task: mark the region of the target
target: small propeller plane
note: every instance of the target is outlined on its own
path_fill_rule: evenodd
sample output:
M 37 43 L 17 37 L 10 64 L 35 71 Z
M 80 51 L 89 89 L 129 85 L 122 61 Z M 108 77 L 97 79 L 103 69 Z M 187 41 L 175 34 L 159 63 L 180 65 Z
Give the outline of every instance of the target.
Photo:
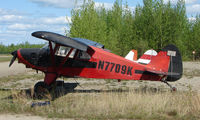
M 43 31 L 32 32 L 32 36 L 43 39 L 48 41 L 48 44 L 41 48 L 33 48 L 19 49 L 11 53 L 13 57 L 10 62 L 9 67 L 12 65 L 16 58 L 18 58 L 18 63 L 22 63 L 26 65 L 26 67 L 41 71 L 45 74 L 44 82 L 39 82 L 35 84 L 34 89 L 35 93 L 39 96 L 45 91 L 52 91 L 56 83 L 57 78 L 62 77 L 78 77 L 87 78 L 110 79 L 117 79 L 118 81 L 125 80 L 141 80 L 160 81 L 165 83 L 170 86 L 172 90 L 176 90 L 168 82 L 176 81 L 180 79 L 182 75 L 183 70 L 182 65 L 182 60 L 181 55 L 178 49 L 175 45 L 169 45 L 165 47 L 158 53 L 153 50 L 149 50 L 142 55 L 142 57 L 137 60 L 137 50 L 131 50 L 125 58 L 112 53 L 108 50 L 104 48 L 104 45 L 87 39 L 77 38 L 72 38 L 68 37 L 55 33 Z

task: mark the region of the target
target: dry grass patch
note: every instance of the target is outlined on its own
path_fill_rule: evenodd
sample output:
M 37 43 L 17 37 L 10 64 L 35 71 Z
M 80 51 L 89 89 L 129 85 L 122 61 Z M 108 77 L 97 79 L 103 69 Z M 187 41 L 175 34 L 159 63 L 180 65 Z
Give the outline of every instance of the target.
M 11 60 L 11 57 L 0 57 L 0 62 L 6 62 Z
M 2 56 L 4 57 L 0 56 L 0 62 L 5 62 L 10 61 L 12 57 L 10 56 Z
M 183 118 L 188 115 L 193 116 L 199 115 L 200 107 L 200 95 L 193 93 L 182 93 L 178 94 L 168 93 L 160 93 L 156 94 L 150 93 L 140 94 L 142 93 L 127 92 L 129 93 L 103 93 L 97 94 L 93 93 L 91 94 L 80 94 L 68 96 L 69 98 L 64 97 L 64 98 L 57 100 L 59 101 L 56 105 L 56 111 L 60 111 L 67 116 L 76 117 L 76 116 L 80 117 L 84 117 L 89 118 L 87 117 L 102 118 L 116 118 L 149 119 L 158 119 Z M 61 107 L 64 105 L 66 108 Z
M 50 106 L 37 107 L 31 108 L 30 105 L 33 100 L 23 97 L 18 96 L 13 98 L 12 102 L 7 102 L 11 100 L 6 100 L 0 101 L 0 112 L 5 112 L 5 111 L 9 112 L 20 113 L 31 113 L 35 115 L 39 115 L 43 116 L 63 118 L 75 118 L 98 119 L 120 119 L 118 118 L 125 119 L 148 119 L 152 120 L 154 119 L 158 120 L 169 119 L 200 119 L 200 94 L 192 92 L 179 92 L 173 93 L 169 92 L 159 93 L 150 93 L 120 92 L 111 92 L 109 93 L 71 93 L 59 98 L 52 102 Z
M 28 81 L 28 79 L 36 81 L 44 78 L 44 75 L 40 73 L 41 74 L 33 74 L 31 71 L 31 73 L 27 73 L 23 74 L 21 73 L 22 74 L 13 75 L 2 77 L 0 79 L 0 86 L 1 86 L 0 88 L 4 88 L 6 85 L 6 87 L 15 88 L 17 86 L 21 86 L 19 85 L 23 84 L 25 83 L 20 83 L 20 81 L 21 81 L 25 82 L 23 80 L 27 79 Z

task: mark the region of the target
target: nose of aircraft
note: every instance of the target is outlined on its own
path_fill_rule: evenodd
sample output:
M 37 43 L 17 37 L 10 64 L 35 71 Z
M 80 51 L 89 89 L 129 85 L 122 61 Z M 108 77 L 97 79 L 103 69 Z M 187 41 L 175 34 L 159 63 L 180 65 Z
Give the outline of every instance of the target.
M 9 67 L 13 64 L 17 57 L 19 61 L 26 64 L 30 64 L 35 65 L 37 64 L 40 51 L 40 49 L 38 48 L 22 48 L 24 49 L 19 49 L 15 51 L 14 50 L 11 54 L 13 55 L 13 57 L 10 62 Z
M 16 59 L 18 55 L 17 56 L 17 51 L 18 50 L 14 51 L 11 53 L 13 56 L 10 62 L 9 67 L 13 64 Z

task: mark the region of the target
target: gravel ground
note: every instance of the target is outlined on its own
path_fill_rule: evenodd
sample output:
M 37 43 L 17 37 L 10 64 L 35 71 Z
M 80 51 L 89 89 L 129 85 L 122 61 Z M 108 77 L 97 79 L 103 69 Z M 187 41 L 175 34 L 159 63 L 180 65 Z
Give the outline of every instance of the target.
M 78 79 L 65 79 L 67 83 L 68 82 L 78 82 L 84 88 L 82 88 L 79 86 L 78 85 L 77 89 L 101 89 L 120 88 L 126 87 L 131 88 L 137 88 L 143 86 L 148 86 L 156 88 L 164 88 L 168 89 L 169 87 L 163 83 L 162 82 L 146 81 L 126 81 L 118 82 L 114 80 L 111 81 L 99 79 L 91 79 L 87 80 L 80 78 Z M 183 62 L 184 74 L 180 80 L 173 82 L 169 82 L 171 85 L 177 88 L 177 90 L 185 91 L 190 90 L 192 90 L 200 92 L 200 88 L 199 90 L 200 84 L 200 62 Z M 9 68 L 8 66 L 9 62 L 4 62 L 0 63 L 1 68 L 0 71 L 0 77 L 8 76 L 11 75 L 15 75 L 24 73 L 29 74 L 33 74 L 36 76 L 37 76 L 36 72 L 31 70 L 32 69 L 26 69 L 24 65 L 23 64 L 19 64 L 16 62 Z M 18 88 L 22 87 L 23 86 L 33 86 L 36 81 L 32 79 L 27 79 L 23 80 L 20 80 L 15 83 L 20 83 L 19 86 L 15 86 Z M 21 85 L 24 84 L 26 85 Z

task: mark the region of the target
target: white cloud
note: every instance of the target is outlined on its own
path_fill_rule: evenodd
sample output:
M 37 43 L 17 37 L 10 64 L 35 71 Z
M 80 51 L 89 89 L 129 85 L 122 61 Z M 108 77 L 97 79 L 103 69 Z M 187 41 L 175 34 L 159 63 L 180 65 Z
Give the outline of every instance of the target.
M 112 8 L 114 4 L 115 3 L 107 3 L 95 2 L 95 7 L 97 8 L 103 6 L 104 6 L 105 9 L 112 9 Z M 130 7 L 130 5 L 128 9 L 132 11 L 136 10 L 135 9 L 135 7 Z M 123 8 L 125 8 L 125 5 L 122 5 Z
M 185 0 L 186 7 L 186 11 L 187 15 L 192 15 L 190 14 L 195 15 L 200 13 L 200 4 L 198 4 L 198 0 Z M 164 0 L 164 3 L 166 3 L 170 1 L 172 4 L 176 4 L 178 0 Z
M 11 10 L 5 9 L 0 8 L 0 15 L 6 15 L 11 14 L 15 14 L 18 13 L 14 10 Z
M 60 17 L 48 18 L 41 18 L 41 21 L 46 24 L 64 24 L 71 23 L 71 17 L 61 16 Z
M 185 3 L 188 4 L 192 4 L 198 1 L 196 0 L 185 0 Z
M 78 6 L 82 5 L 84 0 L 77 0 L 77 3 L 76 0 L 29 0 L 32 2 L 37 4 L 41 6 L 49 7 L 50 5 L 50 7 L 65 8 L 74 8 L 76 6 L 80 7 Z M 107 9 L 111 9 L 113 5 L 113 3 L 103 2 L 105 3 L 101 2 L 95 2 L 95 7 L 100 7 L 104 5 L 105 8 Z M 87 3 L 87 0 L 86 1 Z
M 37 41 L 41 43 L 41 41 L 44 42 L 43 40 L 34 40 L 37 38 L 32 37 L 31 34 L 32 32 L 37 31 L 49 31 L 61 34 L 64 34 L 66 29 L 67 29 L 67 25 L 70 21 L 71 23 L 71 17 L 67 17 L 68 19 L 67 21 L 66 16 L 48 17 L 43 17 L 48 15 L 45 14 L 41 16 L 41 14 L 37 15 L 27 14 L 29 13 L 24 13 L 14 10 L 4 9 L 0 8 L 0 34 L 1 38 L 0 39 L 0 43 L 2 43 L 6 45 L 13 43 L 15 44 L 20 43 L 27 41 L 28 41 L 31 43 L 36 43 Z
M 4 24 L 16 22 L 23 21 L 25 18 L 25 14 L 19 12 L 15 10 L 4 9 L 0 8 L 0 22 L 3 22 Z
M 26 32 L 27 31 L 23 31 L 13 30 L 8 30 L 1 34 L 3 37 L 3 35 L 6 36 L 13 36 L 13 37 L 17 35 L 17 36 L 20 35 L 20 36 L 25 34 Z
M 11 21 L 16 21 L 20 20 L 24 18 L 23 16 L 13 15 L 4 15 L 0 17 L 0 21 L 8 21 L 6 22 Z
M 196 0 L 185 0 L 185 3 L 188 4 L 192 4 L 198 1 Z M 176 4 L 178 0 L 164 0 L 164 3 L 168 3 L 169 1 L 173 4 Z
M 186 7 L 187 14 L 199 14 L 200 12 L 200 4 L 196 4 L 187 6 Z
M 173 4 L 177 3 L 178 0 L 164 0 L 164 3 L 168 3 L 169 1 Z
M 76 0 L 30 0 L 30 1 L 39 5 L 49 7 L 47 6 L 52 6 L 58 8 L 74 8 L 75 4 L 76 4 L 75 1 Z M 83 0 L 77 0 L 77 4 L 78 4 Z
M 191 17 L 187 19 L 189 19 L 189 21 L 192 21 L 190 22 L 195 21 L 196 21 L 196 18 L 195 17 Z
M 107 9 L 111 9 L 113 5 L 113 3 L 107 3 L 95 2 L 95 7 L 99 7 L 103 6 Z
M 35 26 L 36 25 L 26 24 L 14 23 L 16 24 L 12 24 L 8 26 L 8 29 L 13 30 L 26 30 L 35 28 Z
M 9 12 L 1 8 L 0 9 L 0 14 L 3 15 L 8 13 Z

